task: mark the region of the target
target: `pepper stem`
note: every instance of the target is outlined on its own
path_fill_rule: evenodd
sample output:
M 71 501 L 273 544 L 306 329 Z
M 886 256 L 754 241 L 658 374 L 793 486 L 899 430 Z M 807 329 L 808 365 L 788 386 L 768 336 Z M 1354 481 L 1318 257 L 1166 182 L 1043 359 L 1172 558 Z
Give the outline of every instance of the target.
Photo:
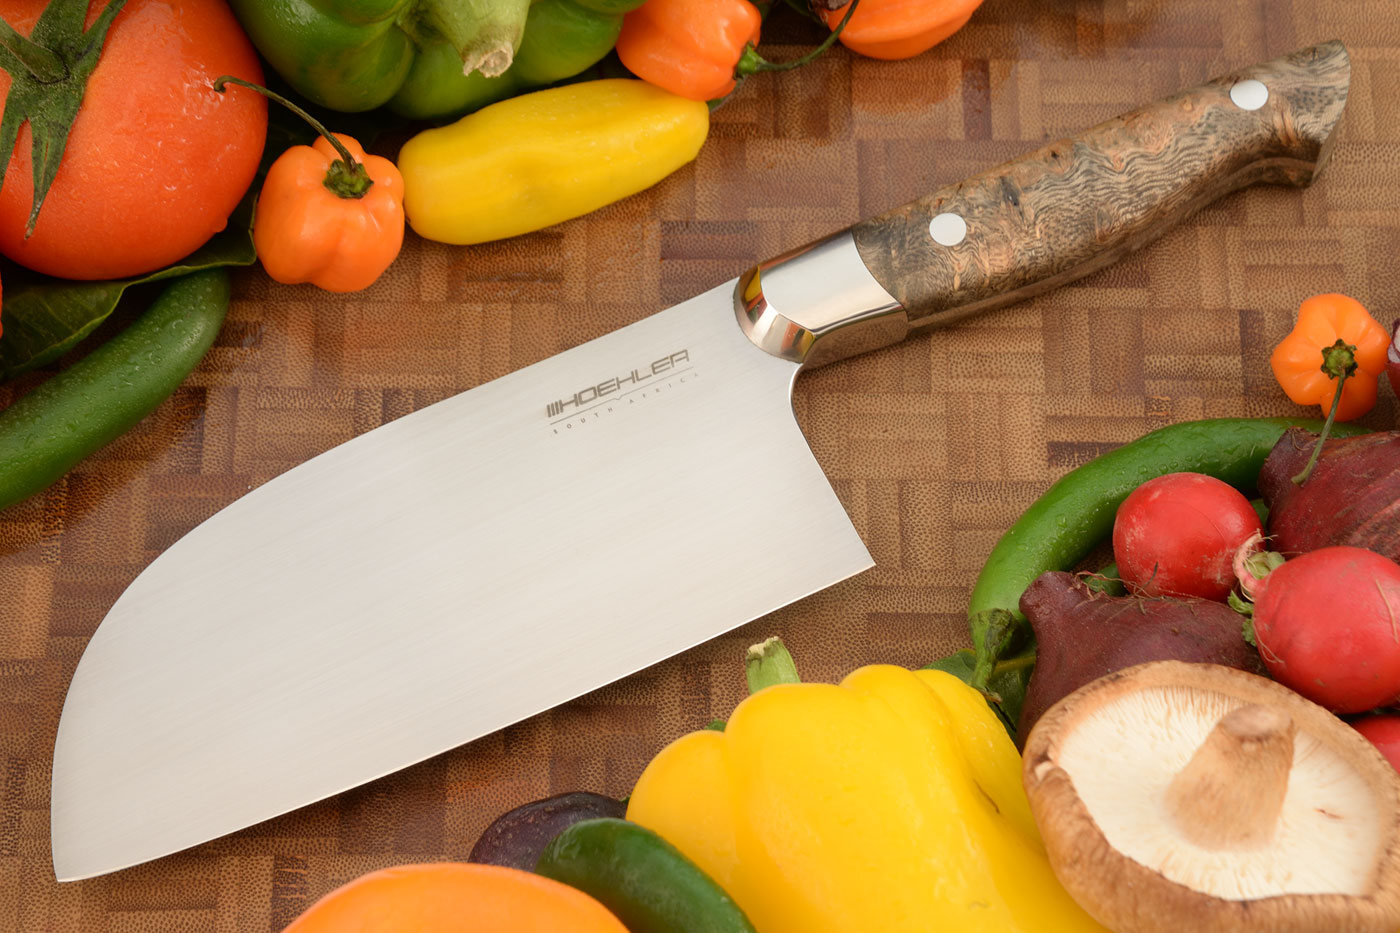
M 811 62 L 829 49 L 837 40 L 859 5 L 860 0 L 851 0 L 846 12 L 836 27 L 821 43 L 806 54 L 795 60 L 783 63 L 772 63 L 761 57 L 751 44 L 746 46 L 735 68 L 736 78 L 762 72 L 780 72 L 795 69 Z
M 338 196 L 344 198 L 362 198 L 374 183 L 368 172 L 343 143 L 319 121 L 301 107 L 284 97 L 260 85 L 229 75 L 222 75 L 213 82 L 213 90 L 222 94 L 229 83 L 250 89 L 284 106 L 301 117 L 335 148 L 341 159 L 332 162 L 323 181 L 324 186 Z
M 989 680 L 998 676 L 1034 667 L 1037 655 L 1036 650 L 1032 648 L 1026 652 L 1010 658 L 996 661 L 992 668 Z
M 4 20 L 0 18 L 0 45 L 23 64 L 40 83 L 49 84 L 59 81 L 68 76 L 68 70 L 59 56 L 49 49 L 18 33 Z
M 750 694 L 756 693 L 766 687 L 778 684 L 799 683 L 800 679 L 791 655 L 779 637 L 773 636 L 761 643 L 751 646 L 746 653 L 745 672 Z
M 1356 347 L 1345 343 L 1342 339 L 1338 339 L 1333 345 L 1322 350 L 1323 361 L 1321 371 L 1333 378 L 1337 379 L 1337 386 L 1331 408 L 1312 454 L 1302 471 L 1291 479 L 1295 484 L 1302 485 L 1310 476 L 1320 456 L 1323 445 L 1328 437 L 1340 405 L 1346 379 L 1356 372 L 1357 366 L 1355 358 Z
M 988 685 L 996 664 L 1011 648 L 1019 632 L 1020 623 L 1010 611 L 1003 609 L 986 610 L 973 624 L 975 628 L 981 626 L 982 636 L 979 641 L 974 630 L 974 664 L 968 684 L 986 694 L 989 689 Z
M 426 33 L 418 37 L 422 46 L 432 41 L 434 33 L 451 45 L 462 61 L 464 76 L 478 70 L 486 77 L 495 77 L 502 74 L 512 65 L 515 53 L 521 44 L 532 0 L 424 0 L 414 5 L 420 8 Z

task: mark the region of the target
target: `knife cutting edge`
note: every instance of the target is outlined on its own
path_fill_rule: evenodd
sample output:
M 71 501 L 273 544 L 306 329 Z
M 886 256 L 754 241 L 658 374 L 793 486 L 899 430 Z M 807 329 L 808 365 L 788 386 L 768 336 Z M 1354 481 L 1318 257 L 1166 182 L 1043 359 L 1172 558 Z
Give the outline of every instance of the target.
M 1094 271 L 1156 238 L 1215 198 L 1256 182 L 1308 185 L 1325 163 L 1347 96 L 1349 65 L 1345 47 L 1333 41 L 1225 76 L 1097 126 L 771 261 L 684 303 L 354 438 L 255 489 L 190 532 L 133 580 L 92 636 L 69 687 L 55 743 L 50 814 L 56 878 L 73 881 L 158 858 L 362 784 L 579 696 L 869 568 L 873 562 L 810 451 L 791 411 L 791 388 L 799 370 L 893 344 L 916 332 L 1028 297 Z

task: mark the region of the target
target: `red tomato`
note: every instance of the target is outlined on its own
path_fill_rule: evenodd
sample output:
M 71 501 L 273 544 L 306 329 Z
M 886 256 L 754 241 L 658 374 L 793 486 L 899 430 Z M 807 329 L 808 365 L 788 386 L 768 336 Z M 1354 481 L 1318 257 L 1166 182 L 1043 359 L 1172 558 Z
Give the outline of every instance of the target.
M 224 95 L 212 91 L 212 81 L 225 72 L 259 84 L 264 79 L 255 52 L 224 0 L 129 0 L 112 23 L 32 237 L 23 238 L 32 203 L 31 132 L 27 122 L 21 130 L 0 193 L 0 251 L 21 265 L 64 278 L 93 279 L 126 277 L 158 269 L 190 253 L 219 231 L 253 180 L 262 151 L 267 125 L 266 100 L 256 92 L 231 86 Z M 47 0 L 0 0 L 0 16 L 22 34 L 29 34 Z M 0 101 L 10 88 L 10 76 L 0 71 Z M 106 4 L 94 2 L 89 7 L 89 26 Z
M 1263 577 L 1254 592 L 1253 624 L 1260 656 L 1276 680 L 1318 704 L 1338 713 L 1365 712 L 1393 702 L 1400 696 L 1400 565 L 1374 552 L 1351 546 L 1331 546 L 1312 551 L 1289 560 Z
M 1400 771 L 1400 714 L 1390 713 L 1383 713 L 1362 718 L 1352 723 L 1355 729 L 1376 747 L 1380 752 L 1396 769 Z
M 1130 493 L 1117 511 L 1113 533 L 1114 555 L 1121 578 L 1133 591 L 1146 596 L 1185 596 L 1224 601 L 1236 582 L 1231 563 L 1236 551 L 1251 535 L 1262 532 L 1261 522 L 1247 498 L 1223 481 L 1198 473 L 1172 473 L 1147 481 Z

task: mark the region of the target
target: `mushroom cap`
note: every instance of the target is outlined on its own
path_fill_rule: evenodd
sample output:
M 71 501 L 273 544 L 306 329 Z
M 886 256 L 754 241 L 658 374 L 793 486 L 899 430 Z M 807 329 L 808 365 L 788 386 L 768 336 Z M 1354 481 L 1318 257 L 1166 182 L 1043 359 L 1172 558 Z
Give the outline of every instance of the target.
M 1097 920 L 1119 933 L 1199 931 L 1386 931 L 1400 930 L 1400 776 L 1367 740 L 1328 711 L 1271 680 L 1222 666 L 1159 660 L 1102 677 L 1061 700 L 1039 720 L 1026 741 L 1022 781 L 1056 875 L 1073 897 Z M 1214 849 L 1194 843 L 1181 832 L 1166 801 L 1167 789 L 1226 714 L 1250 704 L 1284 711 L 1296 729 L 1286 789 L 1274 833 L 1266 842 Z

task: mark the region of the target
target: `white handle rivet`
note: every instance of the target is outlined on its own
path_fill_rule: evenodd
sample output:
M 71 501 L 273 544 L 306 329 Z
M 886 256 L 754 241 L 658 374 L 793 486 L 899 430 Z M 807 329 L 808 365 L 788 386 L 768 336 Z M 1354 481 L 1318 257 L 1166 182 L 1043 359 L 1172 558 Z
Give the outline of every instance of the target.
M 1268 88 L 1262 82 L 1252 79 L 1246 79 L 1233 85 L 1229 92 L 1231 100 L 1240 108 L 1247 111 L 1259 110 L 1267 102 L 1269 94 Z
M 929 226 L 929 232 L 934 241 L 943 246 L 950 247 L 958 245 L 965 239 L 967 232 L 967 225 L 963 218 L 955 213 L 941 213 L 933 218 Z

